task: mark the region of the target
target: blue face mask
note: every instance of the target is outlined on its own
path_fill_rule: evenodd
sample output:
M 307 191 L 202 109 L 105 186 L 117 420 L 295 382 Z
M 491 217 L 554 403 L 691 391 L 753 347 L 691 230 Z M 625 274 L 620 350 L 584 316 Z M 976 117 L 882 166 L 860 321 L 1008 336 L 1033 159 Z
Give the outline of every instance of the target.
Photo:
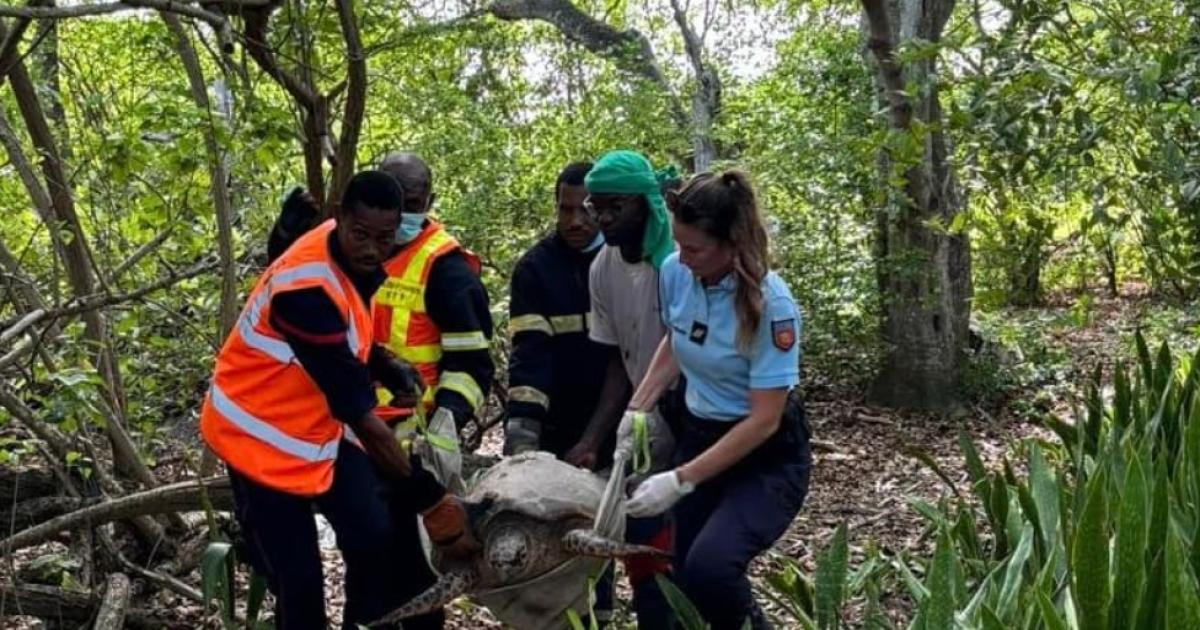
M 582 250 L 585 253 L 589 253 L 599 248 L 605 244 L 604 236 L 603 233 L 598 231 L 593 241 Z
M 396 243 L 401 245 L 409 243 L 417 237 L 420 233 L 426 218 L 425 213 L 411 213 L 405 212 L 401 214 L 401 221 L 395 232 L 395 237 Z

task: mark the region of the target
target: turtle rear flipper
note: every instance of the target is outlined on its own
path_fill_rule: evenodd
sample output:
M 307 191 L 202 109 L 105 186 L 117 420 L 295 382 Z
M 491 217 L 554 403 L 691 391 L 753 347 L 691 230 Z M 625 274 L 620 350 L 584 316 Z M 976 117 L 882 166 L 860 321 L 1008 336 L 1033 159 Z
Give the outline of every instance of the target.
M 650 546 L 627 543 L 611 539 L 601 535 L 590 529 L 573 529 L 564 534 L 562 541 L 565 550 L 578 555 L 611 558 L 639 555 L 648 555 L 663 558 L 669 558 L 670 554 Z
M 400 607 L 382 618 L 371 623 L 371 628 L 395 623 L 407 618 L 431 612 L 441 608 L 469 590 L 478 580 L 478 576 L 474 571 L 466 570 L 459 570 L 443 574 L 435 584 Z

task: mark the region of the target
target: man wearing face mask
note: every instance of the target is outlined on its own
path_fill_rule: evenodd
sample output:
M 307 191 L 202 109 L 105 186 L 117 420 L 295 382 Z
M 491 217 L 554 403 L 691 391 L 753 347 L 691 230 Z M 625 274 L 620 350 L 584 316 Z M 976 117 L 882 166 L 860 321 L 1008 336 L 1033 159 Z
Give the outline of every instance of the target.
M 487 294 L 479 277 L 480 265 L 478 258 L 447 233 L 442 224 L 427 215 L 435 199 L 432 172 L 419 156 L 406 152 L 390 154 L 380 162 L 379 169 L 396 177 L 404 189 L 406 206 L 397 233 L 397 249 L 383 265 L 389 277 L 377 294 L 374 315 L 377 339 L 396 355 L 416 367 L 427 387 L 422 401 L 431 429 L 444 435 L 460 428 L 481 409 L 491 385 L 494 367 L 489 350 L 493 328 Z M 382 389 L 380 415 L 386 419 L 405 417 L 409 410 L 388 406 L 390 395 Z

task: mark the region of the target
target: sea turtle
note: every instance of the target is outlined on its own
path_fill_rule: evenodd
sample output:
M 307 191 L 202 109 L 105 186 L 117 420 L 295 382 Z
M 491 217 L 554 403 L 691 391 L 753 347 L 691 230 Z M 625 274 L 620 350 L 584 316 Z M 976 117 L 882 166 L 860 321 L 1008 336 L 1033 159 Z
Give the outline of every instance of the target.
M 464 499 L 471 529 L 482 548 L 470 558 L 455 561 L 433 553 L 432 564 L 441 575 L 437 583 L 373 625 L 393 622 L 439 608 L 464 593 L 489 609 L 499 620 L 518 630 L 539 630 L 566 626 L 566 609 L 587 613 L 589 578 L 597 576 L 611 558 L 638 554 L 665 555 L 655 548 L 624 543 L 623 466 L 617 466 L 609 480 L 566 463 L 545 452 L 529 452 L 504 459 L 479 475 Z

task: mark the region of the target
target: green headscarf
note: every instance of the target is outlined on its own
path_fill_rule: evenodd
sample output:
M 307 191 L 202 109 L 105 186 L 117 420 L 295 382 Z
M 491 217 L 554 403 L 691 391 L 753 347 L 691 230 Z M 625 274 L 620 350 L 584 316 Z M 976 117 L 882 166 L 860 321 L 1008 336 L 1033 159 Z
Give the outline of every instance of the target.
M 655 172 L 646 157 L 637 152 L 625 150 L 607 152 L 595 164 L 585 178 L 585 185 L 589 194 L 608 194 L 643 195 L 649 207 L 642 247 L 642 256 L 657 270 L 663 261 L 674 249 L 666 205 L 660 187 L 662 183 L 679 177 L 672 166 Z

